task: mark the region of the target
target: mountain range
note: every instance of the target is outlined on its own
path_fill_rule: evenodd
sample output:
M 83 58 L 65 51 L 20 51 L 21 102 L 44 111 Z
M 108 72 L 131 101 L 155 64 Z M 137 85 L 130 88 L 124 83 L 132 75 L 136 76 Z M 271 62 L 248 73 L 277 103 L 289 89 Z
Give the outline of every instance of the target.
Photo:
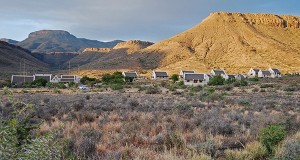
M 78 38 L 75 36 L 66 31 L 58 30 L 42 30 L 34 32 L 33 32 L 29 34 L 28 38 L 20 42 L 16 43 L 16 45 L 29 50 L 32 52 L 40 53 L 61 52 L 79 52 L 85 48 L 89 47 L 106 48 L 110 48 L 114 47 L 117 43 L 122 42 L 124 41 L 118 40 L 117 40 L 109 42 L 102 42 L 95 40 L 91 40 L 83 38 Z
M 300 18 L 295 16 L 267 14 L 251 14 L 220 12 L 216 12 L 210 14 L 207 18 L 193 28 L 167 39 L 156 43 L 138 40 L 103 42 L 77 38 L 71 34 L 65 31 L 58 31 L 44 30 L 31 33 L 28 38 L 15 44 L 19 46 L 27 49 L 33 52 L 25 52 L 44 66 L 49 66 L 52 70 L 63 69 L 67 69 L 70 62 L 72 68 L 77 70 L 79 68 L 88 72 L 91 70 L 101 71 L 114 70 L 139 70 L 144 71 L 159 70 L 163 70 L 167 71 L 171 74 L 176 73 L 183 69 L 188 70 L 194 70 L 200 72 L 207 72 L 212 69 L 223 69 L 229 73 L 245 73 L 251 68 L 258 68 L 265 69 L 271 67 L 280 69 L 283 73 L 300 71 Z

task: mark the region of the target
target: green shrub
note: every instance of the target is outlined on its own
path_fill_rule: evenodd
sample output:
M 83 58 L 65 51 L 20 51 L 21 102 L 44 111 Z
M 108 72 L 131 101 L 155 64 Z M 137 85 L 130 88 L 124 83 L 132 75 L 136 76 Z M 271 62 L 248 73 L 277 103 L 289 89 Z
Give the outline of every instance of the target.
M 40 79 L 35 80 L 30 84 L 37 87 L 45 87 L 48 82 L 48 81 L 42 78 L 38 78 Z
M 263 146 L 266 147 L 267 150 L 269 154 L 274 154 L 275 148 L 285 137 L 286 136 L 286 132 L 282 126 L 278 125 L 270 125 L 267 127 L 262 129 L 260 133 L 260 140 Z
M 92 78 L 85 76 L 81 78 L 80 81 L 82 84 L 86 85 L 90 85 L 91 86 L 95 84 L 96 82 L 97 84 L 97 79 L 96 78 Z
M 300 141 L 298 140 L 292 139 L 294 140 L 290 140 L 284 143 L 282 147 L 281 152 L 277 158 L 279 159 L 286 160 L 299 160 L 300 158 Z
M 257 77 L 253 78 L 250 78 L 247 80 L 251 81 L 258 82 L 260 79 Z
M 123 89 L 123 85 L 122 84 L 114 83 L 116 84 L 111 84 L 111 88 L 114 90 L 119 90 Z
M 214 85 L 212 86 L 217 85 L 224 85 L 225 79 L 220 75 L 216 75 L 211 78 L 213 79 L 210 79 L 209 83 L 208 81 L 208 85 Z
M 60 94 L 61 92 L 62 91 L 57 88 L 54 88 L 53 90 L 53 94 L 54 93 Z
M 171 79 L 174 83 L 179 80 L 178 76 L 179 78 L 178 74 L 173 74 L 171 77 Z
M 224 81 L 224 84 L 231 84 L 237 81 L 235 80 L 237 79 L 232 78 L 230 79 L 228 79 Z
M 245 80 L 239 80 L 241 81 L 237 81 L 232 84 L 236 87 L 245 86 L 249 85 L 247 84 L 249 83 Z

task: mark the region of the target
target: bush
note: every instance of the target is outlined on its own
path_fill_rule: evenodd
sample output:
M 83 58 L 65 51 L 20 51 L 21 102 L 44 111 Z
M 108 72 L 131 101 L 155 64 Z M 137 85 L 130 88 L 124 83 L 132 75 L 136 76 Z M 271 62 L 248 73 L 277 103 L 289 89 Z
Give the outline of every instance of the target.
M 120 84 L 124 84 L 124 77 L 121 72 L 115 72 L 112 74 L 104 74 L 102 78 L 102 81 L 107 84 L 113 84 L 117 83 Z
M 53 94 L 54 93 L 60 94 L 61 92 L 62 91 L 57 88 L 54 88 L 53 90 Z
M 239 80 L 241 81 L 237 81 L 232 84 L 236 87 L 245 86 L 249 85 L 247 84 L 249 83 L 245 80 Z
M 123 85 L 118 83 L 114 84 L 112 84 L 111 87 L 113 90 L 119 90 L 123 89 Z
M 267 150 L 269 154 L 274 154 L 275 147 L 285 138 L 286 134 L 286 132 L 282 126 L 278 125 L 270 125 L 267 127 L 262 129 L 260 133 L 260 140 L 263 146 L 266 147 Z
M 225 79 L 220 75 L 215 75 L 215 77 L 214 75 L 212 79 L 210 79 L 210 81 L 208 83 L 208 85 L 224 85 Z
M 96 78 L 92 78 L 85 76 L 81 78 L 80 81 L 82 84 L 87 85 L 93 86 L 96 82 L 97 84 L 97 79 Z
M 160 91 L 159 88 L 155 87 L 150 87 L 146 89 L 146 94 L 157 94 L 161 93 L 161 89 Z
M 171 79 L 174 83 L 179 80 L 178 76 L 179 78 L 178 74 L 173 74 L 171 77 Z
M 281 153 L 279 154 L 278 159 L 289 160 L 300 159 L 300 141 L 298 140 L 290 140 L 288 141 L 283 144 Z
M 45 87 L 48 81 L 42 78 L 38 78 L 40 79 L 34 80 L 31 84 L 31 85 L 39 87 Z
M 251 81 L 258 82 L 260 79 L 257 77 L 253 78 L 250 78 L 247 80 Z

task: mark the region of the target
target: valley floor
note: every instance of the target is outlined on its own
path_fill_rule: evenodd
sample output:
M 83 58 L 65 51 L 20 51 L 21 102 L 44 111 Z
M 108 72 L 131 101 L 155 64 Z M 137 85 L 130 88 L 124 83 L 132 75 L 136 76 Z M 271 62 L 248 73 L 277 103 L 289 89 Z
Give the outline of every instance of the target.
M 158 84 L 158 91 L 142 86 L 128 86 L 118 92 L 103 88 L 97 88 L 87 93 L 83 93 L 76 90 L 61 90 L 60 94 L 48 89 L 14 89 L 1 91 L 1 112 L 4 117 L 9 115 L 9 108 L 13 104 L 6 92 L 11 92 L 15 102 L 23 102 L 27 104 L 32 104 L 30 123 L 41 123 L 40 128 L 31 134 L 44 135 L 49 132 L 56 131 L 59 137 L 67 141 L 67 150 L 76 157 L 84 159 L 187 159 L 266 159 L 273 157 L 285 159 L 286 157 L 299 158 L 299 154 L 300 140 L 300 77 L 295 76 L 276 79 L 265 79 L 258 82 L 251 82 L 246 86 L 235 86 L 231 85 L 196 87 L 183 87 L 171 83 L 163 84 Z M 278 124 L 284 128 L 286 135 L 272 154 L 269 154 L 261 142 L 261 130 L 272 124 Z

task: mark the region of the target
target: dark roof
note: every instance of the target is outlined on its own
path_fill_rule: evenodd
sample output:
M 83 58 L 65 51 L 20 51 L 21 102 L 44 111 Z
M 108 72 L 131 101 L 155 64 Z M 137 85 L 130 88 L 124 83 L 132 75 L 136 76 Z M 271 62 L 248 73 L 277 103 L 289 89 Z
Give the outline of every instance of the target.
M 33 82 L 34 77 L 32 76 L 17 75 L 13 75 L 12 78 L 12 83 L 15 84 L 21 84 L 25 82 Z
M 138 76 L 136 72 L 124 72 L 125 77 L 128 77 L 137 78 Z
M 168 76 L 167 72 L 155 72 L 156 77 L 168 77 Z
M 183 70 L 182 71 L 183 74 L 190 73 L 195 73 L 195 71 L 191 71 Z
M 35 76 L 35 80 L 42 79 L 44 79 L 48 81 L 49 82 L 50 82 L 51 76 Z
M 216 75 L 221 75 L 226 73 L 222 70 L 213 70 Z
M 75 76 L 73 75 L 61 75 L 61 78 L 75 78 Z
M 278 70 L 280 69 L 273 68 L 272 69 L 276 74 L 280 74 L 282 73 Z
M 235 77 L 235 75 L 228 75 L 229 80 L 230 79 L 234 79 Z
M 185 74 L 185 75 L 184 79 L 187 80 L 204 80 L 204 74 L 198 74 L 192 73 L 189 73 Z
M 241 77 L 243 80 L 245 77 L 245 76 L 241 74 L 238 74 L 234 77 Z
M 265 75 L 269 75 L 270 76 L 271 75 L 270 71 L 262 71 L 262 74 Z
M 257 75 L 258 73 L 260 70 L 261 69 L 253 68 L 253 70 L 254 70 Z

